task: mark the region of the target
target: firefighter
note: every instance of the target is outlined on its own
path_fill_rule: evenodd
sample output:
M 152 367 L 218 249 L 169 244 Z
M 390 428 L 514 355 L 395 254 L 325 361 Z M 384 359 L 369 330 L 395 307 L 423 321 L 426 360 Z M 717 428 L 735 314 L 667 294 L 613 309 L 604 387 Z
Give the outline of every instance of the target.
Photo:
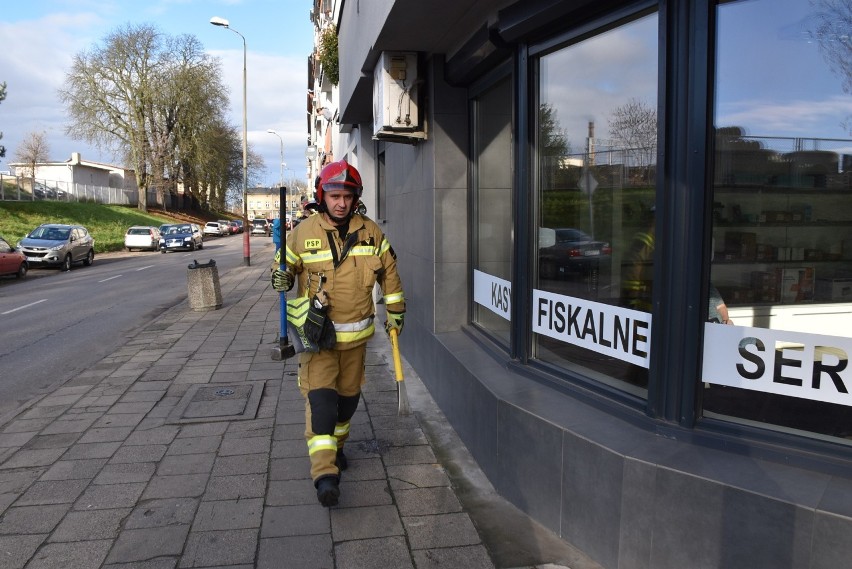
M 297 298 L 307 296 L 314 300 L 322 299 L 333 327 L 325 326 L 335 338 L 321 338 L 319 351 L 299 353 L 298 370 L 299 389 L 306 400 L 305 434 L 311 465 L 311 474 L 320 504 L 329 507 L 338 504 L 340 472 L 348 466 L 343 449 L 350 430 L 350 421 L 356 411 L 365 377 L 366 342 L 374 334 L 374 308 L 372 290 L 377 282 L 382 289 L 387 315 L 386 332 L 393 328 L 400 334 L 404 323 L 405 305 L 401 281 L 397 271 L 395 254 L 387 239 L 375 222 L 355 212 L 362 190 L 361 176 L 355 168 L 342 159 L 323 167 L 317 187 L 318 214 L 309 216 L 290 233 L 273 263 L 272 287 L 279 292 L 291 289 L 297 283 Z M 280 270 L 280 254 L 284 249 L 286 270 Z

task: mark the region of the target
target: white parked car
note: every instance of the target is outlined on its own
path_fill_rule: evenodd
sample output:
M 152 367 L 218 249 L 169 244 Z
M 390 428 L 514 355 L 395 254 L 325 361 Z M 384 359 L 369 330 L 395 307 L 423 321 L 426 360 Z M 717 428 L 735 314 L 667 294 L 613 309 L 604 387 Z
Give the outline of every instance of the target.
M 229 234 L 229 228 L 225 225 L 217 221 L 210 221 L 205 224 L 203 231 L 204 235 L 220 236 L 224 236 Z
M 126 231 L 124 242 L 125 248 L 129 251 L 134 249 L 143 250 L 157 250 L 159 246 L 160 233 L 158 228 L 151 226 L 132 226 Z

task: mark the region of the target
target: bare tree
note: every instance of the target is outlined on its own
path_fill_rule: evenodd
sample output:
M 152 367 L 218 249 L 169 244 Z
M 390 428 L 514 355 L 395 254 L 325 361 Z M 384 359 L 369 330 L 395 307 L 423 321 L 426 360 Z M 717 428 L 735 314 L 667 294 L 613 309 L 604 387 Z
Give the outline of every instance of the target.
M 153 26 L 129 24 L 109 34 L 102 45 L 76 55 L 66 78 L 66 86 L 58 93 L 67 106 L 72 122 L 65 128 L 68 134 L 125 157 L 134 170 L 139 191 L 138 209 L 147 210 L 147 191 L 149 184 L 149 160 L 152 145 L 147 128 L 155 93 L 159 86 L 157 72 L 165 56 L 161 35 Z
M 830 68 L 840 79 L 843 91 L 848 94 L 852 92 L 852 43 L 849 38 L 849 31 L 852 26 L 852 0 L 812 0 L 815 11 L 815 18 L 811 18 L 812 26 L 807 32 L 808 39 L 816 42 L 823 56 Z M 848 115 L 841 120 L 841 126 L 852 133 L 852 115 Z
M 646 179 L 650 172 L 650 166 L 655 163 L 655 158 L 657 146 L 657 115 L 655 109 L 639 99 L 632 98 L 628 102 L 614 110 L 609 121 L 610 136 L 614 139 L 624 152 L 643 173 Z
M 219 202 L 218 189 L 198 185 L 216 181 L 226 189 L 233 181 L 230 170 L 225 170 L 226 178 L 219 179 L 220 166 L 203 159 L 212 154 L 218 154 L 222 143 L 233 145 L 224 150 L 226 155 L 239 146 L 239 141 L 219 134 L 229 131 L 223 118 L 227 103 L 226 91 L 221 84 L 219 62 L 207 55 L 196 38 L 186 35 L 176 37 L 166 36 L 150 25 L 127 25 L 107 36 L 103 45 L 75 56 L 71 70 L 66 77 L 66 87 L 58 92 L 68 108 L 72 121 L 66 130 L 69 134 L 121 155 L 134 169 L 139 190 L 139 209 L 147 210 L 147 189 L 154 188 L 161 199 L 165 192 L 175 192 L 178 181 L 203 202 Z M 213 168 L 205 173 L 202 168 Z
M 23 175 L 34 180 L 36 170 L 38 165 L 47 161 L 49 154 L 49 146 L 44 132 L 32 132 L 27 134 L 22 142 L 15 152 L 15 160 L 23 164 Z

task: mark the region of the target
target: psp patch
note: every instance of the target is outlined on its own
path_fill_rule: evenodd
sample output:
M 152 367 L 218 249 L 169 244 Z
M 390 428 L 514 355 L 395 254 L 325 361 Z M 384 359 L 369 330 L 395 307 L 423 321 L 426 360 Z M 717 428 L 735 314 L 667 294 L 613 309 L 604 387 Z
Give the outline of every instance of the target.
M 309 250 L 315 250 L 320 248 L 322 244 L 321 239 L 306 239 L 304 243 L 304 249 Z

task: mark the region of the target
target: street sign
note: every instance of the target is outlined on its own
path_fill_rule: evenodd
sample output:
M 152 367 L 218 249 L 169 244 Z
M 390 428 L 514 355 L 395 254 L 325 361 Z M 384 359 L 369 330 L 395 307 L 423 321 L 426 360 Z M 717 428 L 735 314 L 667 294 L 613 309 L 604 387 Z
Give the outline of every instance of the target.
M 578 184 L 579 189 L 585 193 L 590 195 L 593 194 L 598 185 L 597 181 L 595 179 L 591 174 L 591 171 L 587 168 L 585 168 Z

